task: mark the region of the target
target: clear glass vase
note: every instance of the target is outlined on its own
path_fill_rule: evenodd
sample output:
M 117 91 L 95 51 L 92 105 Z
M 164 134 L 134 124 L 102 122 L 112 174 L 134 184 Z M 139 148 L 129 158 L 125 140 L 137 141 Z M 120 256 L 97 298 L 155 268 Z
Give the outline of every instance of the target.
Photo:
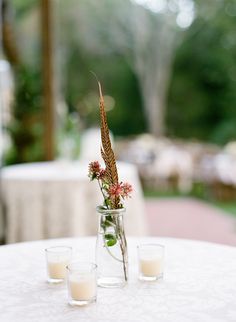
M 128 263 L 127 244 L 124 229 L 123 215 L 125 212 L 125 208 L 108 210 L 101 206 L 96 208 L 99 215 L 99 220 L 97 241 L 96 248 L 96 261 L 98 269 L 98 285 L 102 287 L 114 288 L 115 287 L 123 287 L 127 283 L 128 277 Z

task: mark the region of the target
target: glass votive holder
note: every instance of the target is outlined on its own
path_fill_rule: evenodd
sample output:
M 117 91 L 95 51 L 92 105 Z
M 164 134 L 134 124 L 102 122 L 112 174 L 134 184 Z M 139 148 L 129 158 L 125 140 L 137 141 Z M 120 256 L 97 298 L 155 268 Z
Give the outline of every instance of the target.
M 142 281 L 155 281 L 159 280 L 163 278 L 164 258 L 164 246 L 159 244 L 142 244 L 138 246 L 138 253 L 139 275 L 139 279 Z
M 58 283 L 63 282 L 66 277 L 66 268 L 70 261 L 71 261 L 72 255 L 72 248 L 68 246 L 57 246 L 53 247 L 50 247 L 45 249 L 47 265 L 48 279 L 47 279 L 49 283 Z
M 97 295 L 97 265 L 93 263 L 76 261 L 71 263 L 67 266 L 67 280 L 69 300 L 69 304 L 73 306 L 83 306 L 91 303 L 96 301 Z

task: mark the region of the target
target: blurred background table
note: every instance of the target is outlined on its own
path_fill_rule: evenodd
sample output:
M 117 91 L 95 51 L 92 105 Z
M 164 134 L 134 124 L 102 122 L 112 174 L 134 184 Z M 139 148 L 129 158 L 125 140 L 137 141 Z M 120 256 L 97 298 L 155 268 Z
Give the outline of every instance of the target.
M 154 322 L 158 321 L 165 322 L 179 321 L 184 322 L 236 322 L 235 300 L 236 296 L 236 248 L 217 244 L 179 239 L 165 238 L 128 238 L 129 256 L 130 269 L 129 274 L 130 279 L 128 285 L 122 289 L 98 289 L 98 296 L 97 303 L 82 309 L 69 307 L 67 303 L 67 292 L 65 284 L 57 285 L 50 285 L 46 283 L 46 269 L 44 248 L 55 245 L 69 245 L 77 249 L 77 257 L 81 260 L 94 261 L 95 238 L 74 238 L 21 243 L 0 247 L 0 269 L 1 273 L 0 288 L 0 302 L 1 322 L 65 322 L 70 321 L 95 322 Z M 164 281 L 152 284 L 142 283 L 137 280 L 137 270 L 136 247 L 138 243 L 148 243 L 162 243 L 166 247 Z
M 33 163 L 10 166 L 3 168 L 1 173 L 2 181 L 2 197 L 4 205 L 6 217 L 6 242 L 9 243 L 48 238 L 53 238 L 75 236 L 83 236 L 96 234 L 97 228 L 97 220 L 95 208 L 102 202 L 102 196 L 96 182 L 90 182 L 87 175 L 88 171 L 88 162 L 78 161 L 74 162 L 58 161 Z M 146 227 L 143 196 L 137 171 L 135 166 L 122 162 L 118 164 L 118 170 L 120 174 L 120 180 L 128 181 L 134 186 L 134 193 L 131 199 L 127 200 L 126 205 L 126 227 L 127 235 L 135 235 L 137 236 L 146 234 Z

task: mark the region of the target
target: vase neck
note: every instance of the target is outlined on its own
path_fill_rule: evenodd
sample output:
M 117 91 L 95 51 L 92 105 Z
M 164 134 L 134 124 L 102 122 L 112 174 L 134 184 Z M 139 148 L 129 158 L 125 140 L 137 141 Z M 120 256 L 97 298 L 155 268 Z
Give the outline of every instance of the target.
M 96 209 L 99 214 L 106 216 L 115 216 L 122 215 L 124 214 L 126 210 L 125 208 L 113 209 L 105 209 L 104 207 L 100 206 L 99 205 Z

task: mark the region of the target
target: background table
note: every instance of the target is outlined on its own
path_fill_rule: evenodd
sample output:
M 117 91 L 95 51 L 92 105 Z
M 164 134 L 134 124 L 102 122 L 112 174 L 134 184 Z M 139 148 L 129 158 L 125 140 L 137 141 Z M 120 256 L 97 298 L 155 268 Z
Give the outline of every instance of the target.
M 101 204 L 103 200 L 97 182 L 90 182 L 88 176 L 88 162 L 63 162 L 56 161 L 52 162 L 46 162 L 25 164 L 6 167 L 2 169 L 2 197 L 5 207 L 7 224 L 6 235 L 7 244 L 22 241 L 36 240 L 46 238 L 51 238 L 94 235 L 97 230 L 97 218 L 95 209 L 97 205 Z M 125 217 L 125 223 L 127 235 L 134 235 L 138 236 L 147 234 L 143 195 L 136 167 L 130 164 L 120 162 L 118 168 L 121 180 L 130 182 L 134 188 L 134 192 L 132 196 L 125 204 L 127 209 Z
M 176 239 L 170 239 L 146 238 L 142 239 L 132 238 L 128 239 L 130 269 L 129 273 L 130 277 L 129 285 L 122 289 L 105 289 L 99 288 L 97 303 L 85 308 L 73 308 L 67 305 L 67 292 L 65 284 L 57 285 L 50 285 L 46 283 L 46 268 L 44 254 L 44 247 L 55 245 L 70 245 L 77 249 L 75 256 L 81 260 L 94 260 L 95 238 L 48 240 L 44 241 L 23 243 L 0 247 L 0 269 L 1 273 L 0 286 L 0 322 L 71 322 L 75 321 L 86 322 L 191 322 L 236 322 L 236 308 L 235 304 L 236 294 L 236 248 L 232 247 L 208 243 Z M 163 282 L 147 284 L 137 281 L 136 245 L 141 242 L 159 242 L 166 246 L 165 270 Z

